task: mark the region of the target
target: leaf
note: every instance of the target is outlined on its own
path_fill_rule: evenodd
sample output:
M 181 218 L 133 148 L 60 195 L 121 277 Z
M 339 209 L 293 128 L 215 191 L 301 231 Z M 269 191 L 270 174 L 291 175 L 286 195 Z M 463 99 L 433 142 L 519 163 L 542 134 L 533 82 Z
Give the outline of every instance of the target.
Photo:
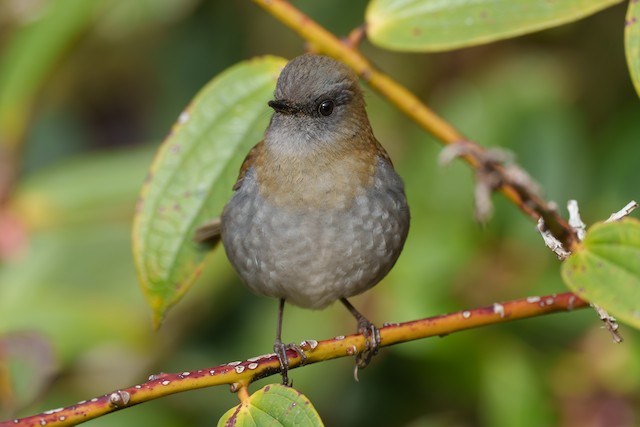
M 625 47 L 626 57 L 632 81 L 636 91 L 640 96 L 640 21 L 640 4 L 636 1 L 630 1 L 627 12 L 625 23 Z
M 194 230 L 206 221 L 219 216 L 230 195 L 242 161 L 250 148 L 262 138 L 269 116 L 266 105 L 272 95 L 278 75 L 286 60 L 274 57 L 264 57 L 235 65 L 216 77 L 197 94 L 188 108 L 183 112 L 167 138 L 160 147 L 141 192 L 133 227 L 133 243 L 134 259 L 140 284 L 152 309 L 154 324 L 159 326 L 166 310 L 183 296 L 199 273 L 206 251 L 193 242 Z
M 621 1 L 622 0 L 574 0 L 552 1 L 526 0 L 461 0 L 453 1 L 431 0 L 372 0 L 366 11 L 367 34 L 372 43 L 386 49 L 405 51 L 440 51 L 482 44 L 513 37 L 560 25 L 580 19 Z
M 147 316 L 141 310 L 139 290 L 130 285 L 135 278 L 130 252 L 130 226 L 127 222 L 113 223 L 105 222 L 101 224 L 66 224 L 61 228 L 39 231 L 29 236 L 28 251 L 0 268 L 0 334 L 15 331 L 38 331 L 54 344 L 56 357 L 65 364 L 74 363 L 94 347 L 109 343 L 109 349 L 130 347 L 139 349 L 153 339 L 144 323 Z M 120 374 L 136 367 L 119 367 Z M 102 353 L 108 352 L 104 347 Z
M 617 222 L 595 224 L 590 228 L 580 247 L 563 263 L 562 270 L 563 279 L 570 289 L 582 298 L 600 306 L 619 319 L 640 329 L 640 223 L 637 219 L 628 218 Z
M 262 426 L 266 425 L 288 427 L 323 426 L 320 417 L 307 397 L 295 389 L 279 384 L 270 384 L 257 391 L 240 404 L 226 412 L 218 422 L 218 427 L 232 426 L 239 427 Z
M 103 1 L 101 12 L 96 24 L 96 31 L 112 39 L 126 40 L 130 38 L 136 37 L 135 32 L 159 26 L 164 26 L 185 18 L 198 4 L 198 0 L 138 0 L 118 2 Z
M 0 144 L 15 145 L 19 143 L 25 128 L 34 96 L 48 74 L 56 63 L 75 39 L 90 24 L 96 3 L 92 0 L 57 0 L 40 3 L 39 10 L 32 12 L 37 18 L 30 21 L 14 33 L 1 58 L 0 71 Z
M 146 145 L 139 148 L 113 149 L 75 156 L 56 165 L 34 173 L 22 179 L 12 197 L 11 206 L 24 224 L 31 232 L 46 229 L 77 226 L 81 224 L 99 226 L 131 220 L 140 182 L 144 179 L 145 169 L 153 155 L 153 147 Z
M 112 149 L 81 154 L 52 166 L 31 173 L 22 179 L 13 190 L 8 209 L 20 221 L 12 226 L 24 233 L 25 242 L 10 259 L 0 265 L 0 334 L 22 331 L 38 331 L 55 345 L 55 357 L 66 366 L 81 359 L 88 364 L 96 361 L 83 358 L 93 347 L 111 343 L 100 354 L 121 348 L 140 348 L 152 341 L 139 290 L 131 285 L 136 278 L 130 250 L 131 240 L 131 221 L 140 186 L 155 150 L 149 145 L 136 148 Z M 126 366 L 117 368 L 121 375 L 136 369 L 137 364 L 133 361 Z M 8 236 L 0 234 L 0 240 Z

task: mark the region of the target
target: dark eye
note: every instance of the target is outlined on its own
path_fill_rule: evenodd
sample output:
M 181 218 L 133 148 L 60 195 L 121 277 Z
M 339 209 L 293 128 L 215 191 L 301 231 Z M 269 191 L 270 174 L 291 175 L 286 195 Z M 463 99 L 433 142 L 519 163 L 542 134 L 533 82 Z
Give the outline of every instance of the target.
M 331 100 L 325 100 L 320 103 L 318 107 L 318 112 L 323 116 L 328 116 L 332 114 L 334 107 L 334 102 Z

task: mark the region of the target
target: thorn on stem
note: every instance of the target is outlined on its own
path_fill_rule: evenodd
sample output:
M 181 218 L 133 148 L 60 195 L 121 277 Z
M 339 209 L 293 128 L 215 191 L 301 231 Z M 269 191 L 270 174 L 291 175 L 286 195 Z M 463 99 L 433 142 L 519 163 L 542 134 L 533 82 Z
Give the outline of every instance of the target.
M 362 24 L 351 31 L 346 38 L 345 37 L 342 41 L 345 45 L 351 49 L 356 49 L 361 42 L 364 38 L 366 34 L 366 24 Z
M 556 238 L 553 235 L 547 228 L 543 219 L 541 217 L 538 221 L 537 228 L 541 235 L 544 241 L 545 245 L 555 253 L 560 260 L 568 258 L 571 253 L 565 249 L 562 243 Z
M 607 311 L 601 307 L 595 304 L 591 303 L 592 308 L 596 311 L 600 319 L 600 320 L 604 322 L 606 328 L 610 333 L 614 342 L 617 343 L 622 343 L 623 339 L 618 330 L 619 326 L 616 319 L 613 316 L 609 315 Z
M 632 200 L 623 208 L 619 211 L 612 214 L 611 215 L 605 222 L 611 222 L 619 220 L 627 216 L 634 210 L 638 207 L 638 203 Z
M 578 203 L 577 201 L 572 199 L 567 202 L 567 207 L 569 214 L 569 224 L 575 232 L 577 237 L 578 241 L 582 241 L 584 239 L 586 232 L 586 226 L 582 220 L 580 215 Z
M 129 403 L 130 399 L 130 394 L 126 391 L 118 391 L 109 395 L 109 401 L 111 405 L 117 408 L 125 407 Z

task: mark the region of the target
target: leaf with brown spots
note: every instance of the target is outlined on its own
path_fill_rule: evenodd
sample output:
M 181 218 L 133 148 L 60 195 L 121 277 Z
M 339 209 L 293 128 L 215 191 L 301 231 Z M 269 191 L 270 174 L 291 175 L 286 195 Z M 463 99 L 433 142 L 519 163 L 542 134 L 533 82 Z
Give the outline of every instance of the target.
M 620 320 L 640 329 L 640 221 L 632 218 L 628 218 L 620 221 L 596 224 L 590 228 L 580 247 L 562 264 L 562 276 L 568 287 L 580 297 L 598 305 Z
M 393 50 L 406 51 L 441 51 L 482 44 L 513 37 L 557 26 L 581 19 L 607 7 L 621 2 L 621 0 L 574 0 L 552 1 L 528 0 L 461 0 L 457 1 L 425 0 L 371 0 L 366 12 L 367 36 L 377 46 Z
M 627 62 L 632 81 L 636 91 L 640 96 L 640 2 L 637 0 L 631 0 L 629 4 L 625 21 L 625 50 Z
M 280 384 L 270 384 L 257 391 L 246 399 L 239 405 L 226 412 L 218 422 L 218 427 L 254 427 L 267 425 L 277 427 L 305 427 L 324 426 L 314 407 L 306 396 L 294 389 Z
M 166 139 L 159 148 L 141 192 L 134 219 L 133 234 L 133 250 L 138 279 L 153 313 L 154 325 L 159 326 L 167 309 L 181 298 L 196 278 L 208 251 L 193 241 L 195 231 L 198 227 L 219 216 L 225 203 L 231 195 L 238 169 L 245 155 L 262 137 L 270 116 L 267 101 L 271 99 L 277 78 L 286 61 L 276 57 L 263 57 L 235 65 L 217 76 L 198 93 L 189 106 L 180 116 Z

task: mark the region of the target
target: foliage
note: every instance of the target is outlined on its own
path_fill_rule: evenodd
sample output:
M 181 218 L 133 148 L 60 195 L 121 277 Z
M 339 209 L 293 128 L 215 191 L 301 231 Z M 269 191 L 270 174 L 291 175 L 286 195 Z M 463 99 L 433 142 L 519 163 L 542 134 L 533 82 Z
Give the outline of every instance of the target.
M 465 1 L 450 3 L 428 0 L 372 0 L 366 11 L 367 35 L 378 46 L 394 50 L 424 52 L 448 50 L 490 42 L 549 28 L 573 21 L 620 2 L 620 0 L 598 0 L 584 1 L 576 0 L 553 3 L 524 0 L 480 1 Z
M 153 262 L 163 270 L 163 279 L 146 293 L 158 291 L 156 319 L 181 296 L 159 333 L 151 332 L 148 310 L 136 285 L 129 235 L 137 194 L 157 144 L 194 95 L 188 123 L 175 125 L 155 163 L 152 182 L 170 185 L 171 190 L 154 196 L 148 186 L 141 216 L 160 213 L 148 200 L 178 194 L 202 180 L 206 186 L 193 189 L 212 196 L 205 204 L 185 204 L 192 221 L 172 220 L 149 230 L 167 232 L 180 243 L 173 248 L 188 283 L 202 257 L 182 261 L 190 235 L 200 218 L 215 216 L 229 191 L 243 154 L 257 140 L 269 117 L 265 105 L 280 59 L 240 62 L 267 53 L 290 58 L 302 52 L 302 41 L 249 2 L 141 1 L 118 6 L 103 0 L 32 2 L 12 0 L 0 4 L 0 156 L 10 156 L 16 177 L 0 213 L 0 419 L 56 407 L 137 382 L 156 371 L 177 371 L 207 366 L 271 349 L 276 303 L 250 295 L 238 284 L 221 251 L 214 253 L 196 284 L 187 294 L 167 261 Z M 638 102 L 628 78 L 639 88 L 637 2 L 615 6 L 588 18 L 582 18 L 615 2 L 590 2 L 593 6 L 549 20 L 558 10 L 547 10 L 535 25 L 518 21 L 506 32 L 487 34 L 497 27 L 479 27 L 442 49 L 470 46 L 580 19 L 574 24 L 496 43 L 432 55 L 403 55 L 362 45 L 362 50 L 387 74 L 402 82 L 456 127 L 483 145 L 509 148 L 553 200 L 579 199 L 589 223 L 603 218 L 637 195 L 636 145 L 640 132 Z M 311 399 L 327 425 L 582 425 L 603 418 L 602 425 L 632 425 L 637 421 L 640 390 L 637 331 L 624 327 L 625 345 L 613 346 L 592 313 L 584 312 L 493 327 L 454 336 L 384 349 L 354 384 L 350 359 L 294 371 L 295 384 Z M 531 294 L 561 292 L 560 266 L 541 244 L 533 226 L 502 199 L 496 198 L 495 218 L 482 230 L 471 220 L 472 181 L 460 163 L 445 169 L 434 167 L 438 148 L 415 126 L 373 92 L 368 92 L 369 113 L 376 133 L 405 180 L 414 219 L 403 257 L 386 280 L 358 301 L 375 321 L 408 320 Z M 92 421 L 89 425 L 197 425 L 210 424 L 238 400 L 219 390 L 177 395 Z M 295 3 L 337 35 L 367 20 L 372 44 L 401 50 L 428 51 L 382 33 L 379 11 L 392 4 L 419 5 L 430 1 L 403 1 L 315 2 L 309 0 Z M 317 313 L 293 309 L 287 313 L 287 341 L 330 336 L 353 330 L 352 321 L 336 307 Z M 602 247 L 595 243 L 602 232 L 630 227 L 628 223 L 592 227 L 579 251 L 562 266 L 565 271 Z M 215 84 L 240 69 L 261 77 L 254 91 L 241 98 L 238 87 Z M 199 154 L 189 166 L 179 151 L 180 163 L 168 163 L 172 145 L 199 145 Z M 220 127 L 207 127 L 194 118 L 215 116 L 222 102 L 246 105 L 246 110 L 221 113 Z M 139 215 L 136 231 L 138 261 L 153 254 L 140 243 L 146 240 Z M 453 2 L 453 22 L 467 22 L 467 2 Z M 233 146 L 214 144 L 228 130 L 246 138 L 222 137 Z M 420 35 L 431 34 L 440 17 L 427 21 Z M 625 23 L 626 67 L 618 29 Z M 634 305 L 635 284 L 631 292 L 616 296 Z M 229 129 L 239 117 L 252 117 L 239 128 Z M 155 199 L 154 206 L 174 206 L 175 202 Z
M 223 427 L 229 425 L 250 427 L 267 425 L 288 427 L 303 426 L 323 426 L 320 418 L 310 401 L 298 391 L 280 384 L 271 384 L 265 386 L 248 397 L 238 406 L 229 410 L 219 421 L 218 426 Z
M 637 262 L 640 257 L 640 222 L 633 219 L 628 219 L 617 223 L 605 223 L 595 224 L 588 232 L 582 244 L 567 261 L 563 264 L 562 273 L 566 283 L 577 294 L 601 306 L 625 322 L 640 328 L 640 311 L 637 304 L 640 287 L 640 266 Z
M 167 308 L 185 293 L 199 272 L 206 251 L 193 242 L 195 229 L 219 214 L 230 195 L 238 167 L 251 147 L 260 139 L 268 121 L 262 109 L 272 95 L 277 77 L 285 61 L 278 58 L 265 57 L 250 62 L 239 64 L 217 77 L 205 87 L 182 114 L 157 155 L 138 203 L 133 232 L 134 255 L 140 282 L 154 313 L 154 325 L 159 326 Z

